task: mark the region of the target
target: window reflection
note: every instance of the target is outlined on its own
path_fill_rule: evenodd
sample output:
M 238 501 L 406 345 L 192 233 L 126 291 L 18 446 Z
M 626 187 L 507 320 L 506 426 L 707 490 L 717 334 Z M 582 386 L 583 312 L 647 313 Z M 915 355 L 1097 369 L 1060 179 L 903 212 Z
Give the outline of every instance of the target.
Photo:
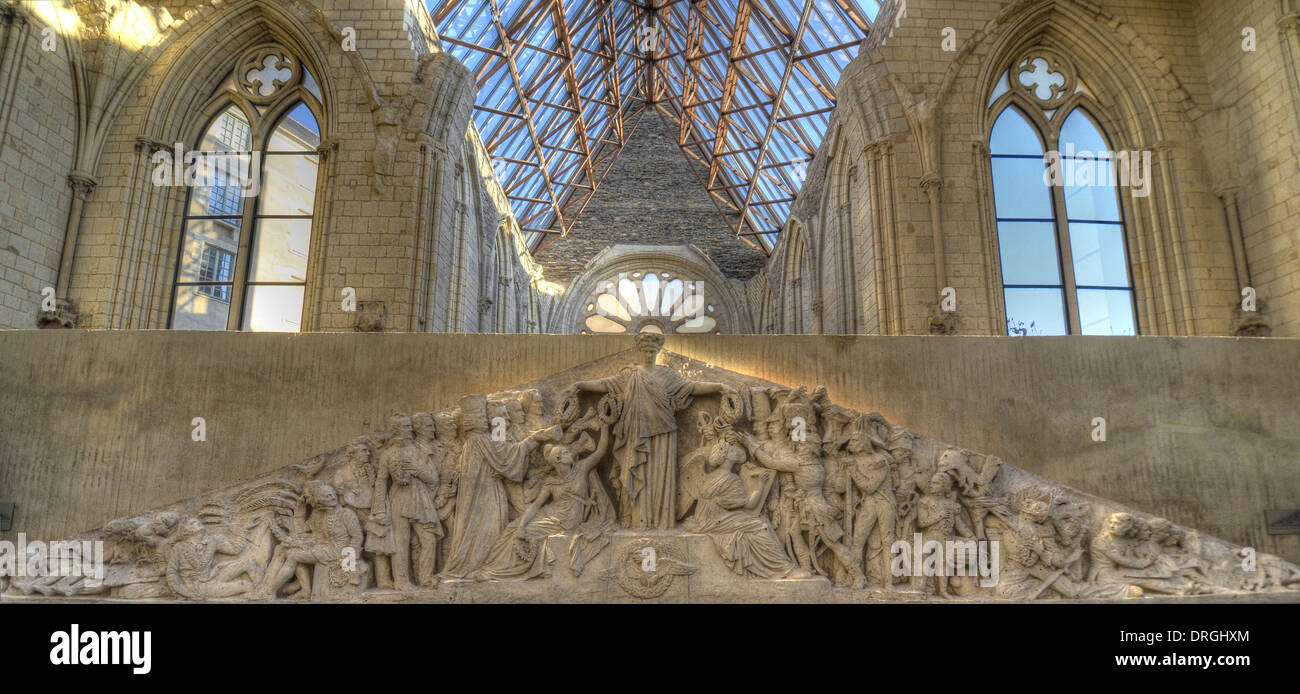
M 191 183 L 177 270 L 171 324 L 174 329 L 220 330 L 232 327 L 257 331 L 295 331 L 300 330 L 319 164 L 320 129 L 316 117 L 306 103 L 298 100 L 274 124 L 255 157 L 254 133 L 267 127 L 249 119 L 239 107 L 230 105 L 213 120 L 200 139 L 199 150 L 225 157 L 225 165 L 215 167 L 211 176 Z M 198 171 L 213 166 L 211 159 L 201 160 Z

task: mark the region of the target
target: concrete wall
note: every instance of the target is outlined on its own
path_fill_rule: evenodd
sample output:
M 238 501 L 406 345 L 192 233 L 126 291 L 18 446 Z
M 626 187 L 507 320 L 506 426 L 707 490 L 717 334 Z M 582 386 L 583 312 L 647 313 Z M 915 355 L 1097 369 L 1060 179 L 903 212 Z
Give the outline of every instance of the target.
M 626 337 L 378 334 L 274 334 L 35 331 L 0 333 L 0 465 L 0 500 L 17 503 L 14 530 L 47 539 L 98 526 L 115 517 L 173 502 L 309 457 L 379 427 L 385 413 L 450 408 L 462 393 L 497 391 L 629 349 Z M 1263 510 L 1300 507 L 1300 340 L 1044 338 L 1019 340 L 1009 338 L 672 336 L 666 349 L 727 369 L 782 383 L 826 384 L 833 399 L 853 408 L 871 408 L 922 434 L 993 454 L 1031 472 L 1248 546 L 1300 561 L 1300 536 L 1266 536 Z M 1107 420 L 1107 442 L 1093 442 L 1091 420 L 1099 415 Z M 191 441 L 192 417 L 206 419 L 206 442 Z

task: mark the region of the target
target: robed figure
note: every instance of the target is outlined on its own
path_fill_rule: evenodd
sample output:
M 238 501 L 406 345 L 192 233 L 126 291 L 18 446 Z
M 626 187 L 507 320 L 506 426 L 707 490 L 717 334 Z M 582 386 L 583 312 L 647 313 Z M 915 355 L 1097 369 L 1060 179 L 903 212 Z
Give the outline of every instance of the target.
M 495 542 L 509 524 L 510 501 L 503 481 L 521 482 L 527 469 L 529 456 L 541 442 L 552 436 L 551 429 L 542 430 L 520 441 L 494 440 L 489 433 L 485 398 L 481 396 L 466 396 L 460 403 L 463 445 L 459 471 L 458 498 L 450 547 L 443 574 L 452 578 L 467 578 L 483 565 Z
M 608 378 L 577 383 L 570 390 L 613 394 L 621 406 L 618 418 L 613 427 L 614 441 L 612 453 L 618 490 L 620 524 L 625 528 L 634 529 L 672 528 L 675 521 L 677 498 L 677 437 L 676 413 L 690 406 L 692 395 L 721 393 L 726 387 L 721 384 L 688 380 L 669 368 L 656 363 L 664 338 L 662 334 L 643 332 L 636 337 L 642 362 Z

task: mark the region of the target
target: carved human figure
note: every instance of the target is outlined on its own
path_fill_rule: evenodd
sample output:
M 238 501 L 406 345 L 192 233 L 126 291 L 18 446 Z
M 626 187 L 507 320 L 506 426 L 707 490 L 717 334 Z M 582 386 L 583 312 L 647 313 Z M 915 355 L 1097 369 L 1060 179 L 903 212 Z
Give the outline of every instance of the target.
M 984 521 L 990 511 L 992 500 L 989 495 L 992 482 L 1000 468 L 1001 460 L 990 456 L 982 456 L 979 463 L 973 464 L 974 452 L 967 450 L 949 447 L 940 456 L 938 463 L 938 470 L 951 476 L 959 493 L 958 500 L 967 511 L 976 537 L 980 539 L 985 539 Z
M 165 577 L 170 549 L 180 518 L 179 513 L 164 511 L 153 515 L 135 519 L 129 540 L 135 547 L 135 556 L 126 569 L 121 571 L 109 571 L 105 582 L 112 587 L 112 594 L 117 597 L 130 598 L 156 598 L 166 596 L 170 591 L 165 582 Z
M 436 433 L 436 451 L 435 468 L 438 474 L 439 484 L 435 492 L 434 499 L 440 519 L 444 527 L 445 534 L 450 534 L 455 510 L 461 445 L 457 435 L 457 415 L 450 410 L 434 414 L 434 421 Z
M 852 423 L 846 447 L 847 454 L 841 457 L 852 485 L 853 495 L 858 499 L 856 511 L 848 510 L 853 513 L 849 545 L 854 558 L 865 557 L 866 572 L 871 582 L 888 590 L 892 589 L 893 579 L 889 568 L 890 558 L 887 552 L 896 539 L 897 503 L 893 486 L 894 467 L 892 459 L 884 449 L 885 443 L 867 427 L 868 421 L 864 415 Z
M 567 391 L 566 396 L 582 392 L 612 393 L 621 404 L 621 411 L 614 427 L 613 455 L 616 462 L 620 519 L 623 526 L 631 529 L 672 528 L 675 521 L 677 498 L 677 429 L 675 413 L 688 407 L 694 395 L 719 394 L 730 389 L 721 383 L 691 381 L 670 368 L 656 364 L 664 339 L 662 334 L 643 332 L 635 336 L 641 362 L 609 378 L 577 382 Z
M 1063 549 L 1050 522 L 1051 505 L 1043 491 L 1032 487 L 1026 487 L 1012 494 L 1008 508 L 992 508 L 990 537 L 1001 542 L 1001 555 L 1005 558 L 996 592 L 999 597 L 1021 600 L 1032 600 L 1051 592 L 1066 598 L 1113 597 L 1138 597 L 1142 590 L 1127 584 L 1105 584 L 1083 583 L 1067 575 L 1082 556 L 1083 548 Z
M 443 532 L 433 494 L 439 483 L 437 471 L 426 450 L 416 443 L 412 419 L 403 413 L 389 417 L 390 440 L 378 457 L 372 506 L 372 519 L 383 529 L 388 541 L 383 551 L 376 550 L 377 573 L 381 587 L 391 579 L 392 587 L 400 591 L 415 591 L 416 583 L 427 588 L 436 586 L 437 543 Z M 418 551 L 412 556 L 412 538 L 418 545 Z M 431 417 L 424 434 L 432 434 Z
M 792 518 L 787 519 L 797 523 L 800 531 L 791 533 L 791 538 L 795 543 L 796 558 L 808 557 L 815 570 L 818 543 L 829 549 L 847 572 L 855 588 L 865 587 L 866 581 L 860 561 L 842 541 L 844 535 L 838 520 L 842 512 L 828 503 L 824 495 L 825 469 L 820 457 L 821 445 L 815 427 L 815 416 L 810 406 L 785 404 L 776 411 L 783 425 L 783 434 L 762 442 L 751 434 L 745 434 L 742 440 L 757 464 L 776 471 L 790 473 L 792 484 L 781 488 L 783 500 L 788 499 Z M 803 419 L 803 434 L 797 437 L 794 432 L 799 428 L 798 419 Z
M 933 577 L 937 595 L 948 599 L 949 576 L 953 568 L 952 558 L 947 551 L 948 542 L 958 536 L 973 537 L 974 533 L 965 520 L 961 506 L 955 499 L 952 480 L 946 473 L 938 472 L 930 478 L 926 494 L 918 501 L 917 516 L 917 528 L 922 535 L 923 547 L 931 547 L 930 542 L 937 542 L 943 549 L 944 562 Z M 913 586 L 924 586 L 929 582 L 923 571 L 914 571 Z
M 177 596 L 193 600 L 234 597 L 249 592 L 263 577 L 263 569 L 249 558 L 235 559 L 217 562 L 216 554 L 235 556 L 244 551 L 249 545 L 246 532 L 237 544 L 224 534 L 212 532 L 199 518 L 191 516 L 181 521 L 177 540 L 172 547 L 166 575 L 166 583 Z
M 775 472 L 770 469 L 759 469 L 759 474 L 749 486 L 735 471 L 735 467 L 744 463 L 749 458 L 738 434 L 727 430 L 708 447 L 705 475 L 696 492 L 695 513 L 685 521 L 684 526 L 690 531 L 709 535 L 723 560 L 734 574 L 770 579 L 783 578 L 808 578 L 811 574 L 790 559 L 768 520 L 759 511 L 772 485 Z
M 302 501 L 293 519 L 293 532 L 280 538 L 255 596 L 264 599 L 274 598 L 290 579 L 296 576 L 301 589 L 295 596 L 303 599 L 344 591 L 359 591 L 367 567 L 361 557 L 363 534 L 361 522 L 354 511 L 340 505 L 335 488 L 319 480 L 312 480 L 305 485 Z
M 1093 538 L 1090 548 L 1091 568 L 1089 574 L 1089 580 L 1110 583 L 1131 584 L 1146 592 L 1179 595 L 1201 594 L 1221 591 L 1206 580 L 1203 562 L 1190 560 L 1184 555 L 1166 554 L 1159 542 L 1151 542 L 1149 532 L 1142 520 L 1128 513 L 1118 512 L 1108 515 L 1101 531 Z
M 483 565 L 495 542 L 508 525 L 510 504 L 503 480 L 522 481 L 526 468 L 528 454 L 535 450 L 541 442 L 554 440 L 560 435 L 559 426 L 541 430 L 518 442 L 494 439 L 491 435 L 486 409 L 486 399 L 479 394 L 461 398 L 459 406 L 463 444 L 455 519 L 448 557 L 443 575 L 454 578 L 467 578 Z
M 581 575 L 588 563 L 608 545 L 615 522 L 614 508 L 595 472 L 595 467 L 609 450 L 610 433 L 608 424 L 601 427 L 599 443 L 595 451 L 576 462 L 573 447 L 560 444 L 545 445 L 543 455 L 547 468 L 536 497 L 520 517 L 510 523 L 494 544 L 482 568 L 474 576 L 483 579 L 523 579 L 549 575 L 553 561 L 545 542 L 549 535 L 570 534 L 569 561 L 575 574 Z

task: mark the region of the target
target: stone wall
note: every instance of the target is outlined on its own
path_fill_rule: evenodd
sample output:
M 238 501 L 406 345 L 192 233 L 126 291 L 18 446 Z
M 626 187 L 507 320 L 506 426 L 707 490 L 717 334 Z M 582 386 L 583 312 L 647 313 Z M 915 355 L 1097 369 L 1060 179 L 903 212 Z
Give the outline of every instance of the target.
M 569 282 L 603 249 L 617 244 L 693 244 L 703 249 L 728 278 L 750 279 L 765 263 L 766 255 L 737 238 L 730 222 L 719 211 L 677 141 L 678 122 L 662 112 L 650 107 L 628 124 L 628 140 L 596 192 L 577 219 L 568 237 L 556 240 L 536 255 L 550 281 Z
M 789 223 L 804 230 L 800 252 L 788 251 L 793 234 L 779 244 L 768 267 L 778 332 L 816 331 L 794 321 L 791 293 L 800 293 L 817 312 L 809 322 L 831 332 L 922 334 L 933 331 L 940 289 L 949 285 L 957 291 L 956 332 L 971 335 L 1005 334 L 1000 268 L 988 173 L 988 96 L 994 82 L 1021 49 L 1045 45 L 1068 56 L 1096 94 L 1098 116 L 1114 150 L 1148 150 L 1153 158 L 1153 193 L 1124 203 L 1129 257 L 1142 335 L 1231 335 L 1238 329 L 1241 287 L 1255 286 L 1274 335 L 1297 336 L 1296 315 L 1300 308 L 1295 223 L 1297 126 L 1300 122 L 1300 23 L 1293 0 L 1247 0 L 1243 2 L 1142 0 L 971 1 L 910 0 L 887 2 L 870 37 L 837 86 L 839 104 Z M 931 195 L 939 200 L 939 234 L 932 233 Z M 1242 49 L 1245 28 L 1254 29 L 1256 51 Z M 944 31 L 952 30 L 953 50 L 944 50 Z
M 50 20 L 47 11 L 36 17 L 15 11 L 11 5 L 0 5 L 0 327 L 34 327 L 41 302 L 41 290 L 56 284 L 67 213 L 73 194 L 68 177 L 73 170 L 76 130 L 75 105 L 65 46 L 60 46 L 56 37 L 53 51 L 48 51 L 40 19 Z
M 629 349 L 626 337 L 562 336 L 188 334 L 160 332 L 25 331 L 0 333 L 0 433 L 0 501 L 16 502 L 14 531 L 47 540 L 98 526 L 115 517 L 195 496 L 331 449 L 379 426 L 392 410 L 423 411 L 453 406 L 463 393 L 499 391 Z M 918 433 L 994 455 L 1037 475 L 1293 561 L 1300 559 L 1300 536 L 1267 536 L 1263 511 L 1300 506 L 1300 413 L 1294 403 L 1300 388 L 1300 340 L 1044 338 L 670 336 L 665 348 L 708 364 L 784 384 L 825 384 L 834 400 L 854 409 L 872 409 Z M 192 441 L 193 417 L 204 417 L 207 441 Z M 1093 441 L 1094 417 L 1106 419 L 1106 442 Z
M 424 4 L 418 0 L 275 0 L 187 0 L 113 3 L 4 2 L 0 39 L 0 242 L 0 310 L 0 328 L 34 328 L 43 286 L 51 286 L 79 307 L 81 328 L 166 328 L 186 189 L 152 184 L 153 154 L 178 142 L 190 149 L 217 108 L 233 60 L 250 47 L 273 41 L 287 48 L 314 75 L 322 94 L 320 166 L 302 322 L 303 330 L 353 330 L 358 317 L 342 308 L 342 289 L 352 287 L 359 302 L 383 306 L 386 331 L 540 331 L 539 270 L 517 242 L 520 235 L 470 118 L 476 88 L 471 74 L 441 50 Z M 47 29 L 56 37 L 53 51 L 42 50 Z

